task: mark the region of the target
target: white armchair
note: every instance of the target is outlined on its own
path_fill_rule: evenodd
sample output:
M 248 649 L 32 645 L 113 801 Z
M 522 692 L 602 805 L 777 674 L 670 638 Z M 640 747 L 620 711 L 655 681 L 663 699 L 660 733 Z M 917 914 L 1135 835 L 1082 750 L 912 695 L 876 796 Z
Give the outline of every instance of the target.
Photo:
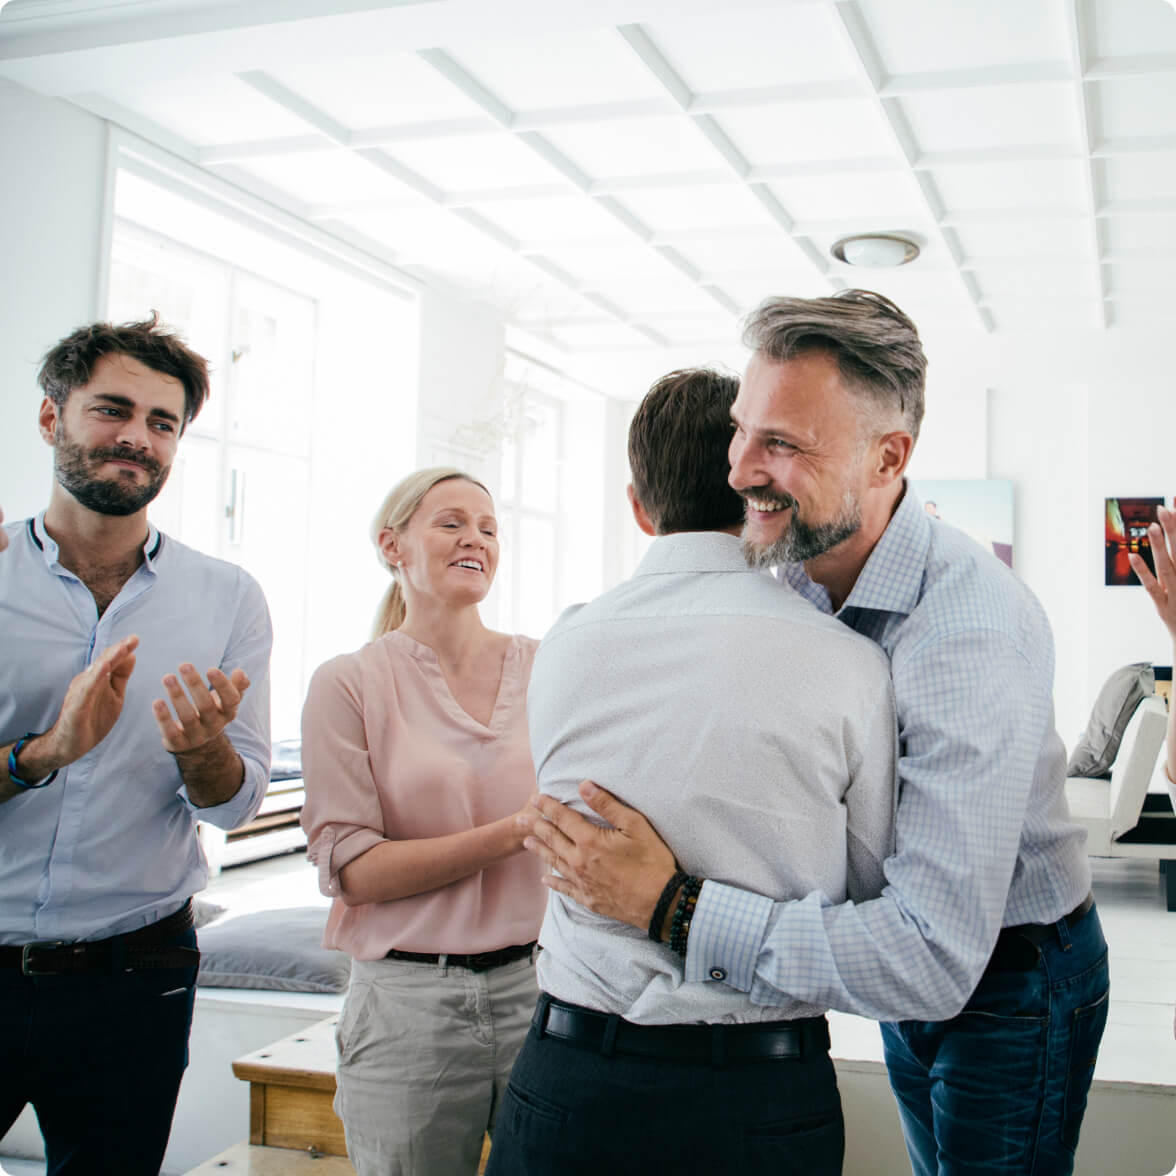
M 1164 744 L 1167 714 L 1163 699 L 1153 695 L 1140 702 L 1123 735 L 1110 780 L 1070 776 L 1066 782 L 1066 793 L 1072 817 L 1088 830 L 1087 854 L 1098 857 L 1128 857 L 1154 859 L 1164 863 L 1176 860 L 1176 817 L 1169 802 L 1145 813 L 1144 807 L 1159 755 Z M 1176 912 L 1176 865 L 1165 868 L 1167 884 L 1167 910 Z

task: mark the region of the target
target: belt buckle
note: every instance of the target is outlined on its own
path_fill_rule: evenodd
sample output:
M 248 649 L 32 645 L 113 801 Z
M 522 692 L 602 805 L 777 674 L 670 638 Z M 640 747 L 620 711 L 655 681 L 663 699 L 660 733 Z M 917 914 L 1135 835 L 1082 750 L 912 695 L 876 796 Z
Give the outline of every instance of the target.
M 40 950 L 56 950 L 69 946 L 64 940 L 44 940 L 28 943 L 22 946 L 20 969 L 22 974 L 28 976 L 56 974 L 61 969 L 40 969 L 34 966 L 32 959 L 32 952 Z

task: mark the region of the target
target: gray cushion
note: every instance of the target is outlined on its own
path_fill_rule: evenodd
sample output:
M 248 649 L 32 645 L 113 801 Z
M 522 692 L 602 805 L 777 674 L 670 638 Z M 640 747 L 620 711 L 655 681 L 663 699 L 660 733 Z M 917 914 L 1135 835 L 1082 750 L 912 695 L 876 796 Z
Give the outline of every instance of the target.
M 346 990 L 350 971 L 350 957 L 342 952 L 322 948 L 321 943 L 327 916 L 327 907 L 304 907 L 268 911 L 235 917 L 208 927 L 199 933 L 199 945 L 202 955 L 197 984 L 202 986 L 231 987 L 317 993 L 337 993 Z
M 204 899 L 194 898 L 192 905 L 194 926 L 199 929 L 211 923 L 224 914 L 227 908 Z
M 1148 663 L 1136 663 L 1117 670 L 1109 677 L 1099 694 L 1082 738 L 1072 752 L 1067 768 L 1067 776 L 1107 778 L 1120 746 L 1124 730 L 1142 699 L 1155 693 L 1154 668 Z

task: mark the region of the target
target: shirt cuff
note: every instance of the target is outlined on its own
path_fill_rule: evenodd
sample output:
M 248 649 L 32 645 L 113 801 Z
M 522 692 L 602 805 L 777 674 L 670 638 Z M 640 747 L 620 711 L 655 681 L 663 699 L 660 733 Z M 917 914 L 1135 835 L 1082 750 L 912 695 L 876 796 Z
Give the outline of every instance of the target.
M 267 792 L 269 783 L 269 768 L 246 756 L 240 755 L 244 768 L 244 777 L 240 788 L 229 800 L 217 805 L 200 807 L 193 804 L 185 789 L 181 789 L 181 794 L 185 802 L 199 821 L 209 823 L 223 830 L 232 830 L 246 823 L 255 816 Z
M 370 849 L 387 839 L 375 830 L 365 827 L 353 827 L 340 833 L 339 827 L 327 826 L 307 849 L 308 858 L 317 866 L 320 892 L 326 897 L 341 897 L 342 891 L 339 875 L 342 869 Z
M 691 922 L 684 975 L 686 982 L 718 981 L 744 992 L 750 992 L 755 976 L 755 965 L 773 906 L 772 900 L 763 896 L 707 880 L 703 885 Z

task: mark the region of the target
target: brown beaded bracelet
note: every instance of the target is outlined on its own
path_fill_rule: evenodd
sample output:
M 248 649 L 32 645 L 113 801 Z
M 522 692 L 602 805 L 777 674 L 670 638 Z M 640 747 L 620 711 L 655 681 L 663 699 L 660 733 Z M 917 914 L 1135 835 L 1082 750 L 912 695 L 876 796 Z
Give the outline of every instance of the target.
M 672 919 L 669 945 L 677 954 L 685 956 L 692 919 L 702 885 L 702 879 L 694 876 L 688 876 L 682 886 L 681 894 Z

